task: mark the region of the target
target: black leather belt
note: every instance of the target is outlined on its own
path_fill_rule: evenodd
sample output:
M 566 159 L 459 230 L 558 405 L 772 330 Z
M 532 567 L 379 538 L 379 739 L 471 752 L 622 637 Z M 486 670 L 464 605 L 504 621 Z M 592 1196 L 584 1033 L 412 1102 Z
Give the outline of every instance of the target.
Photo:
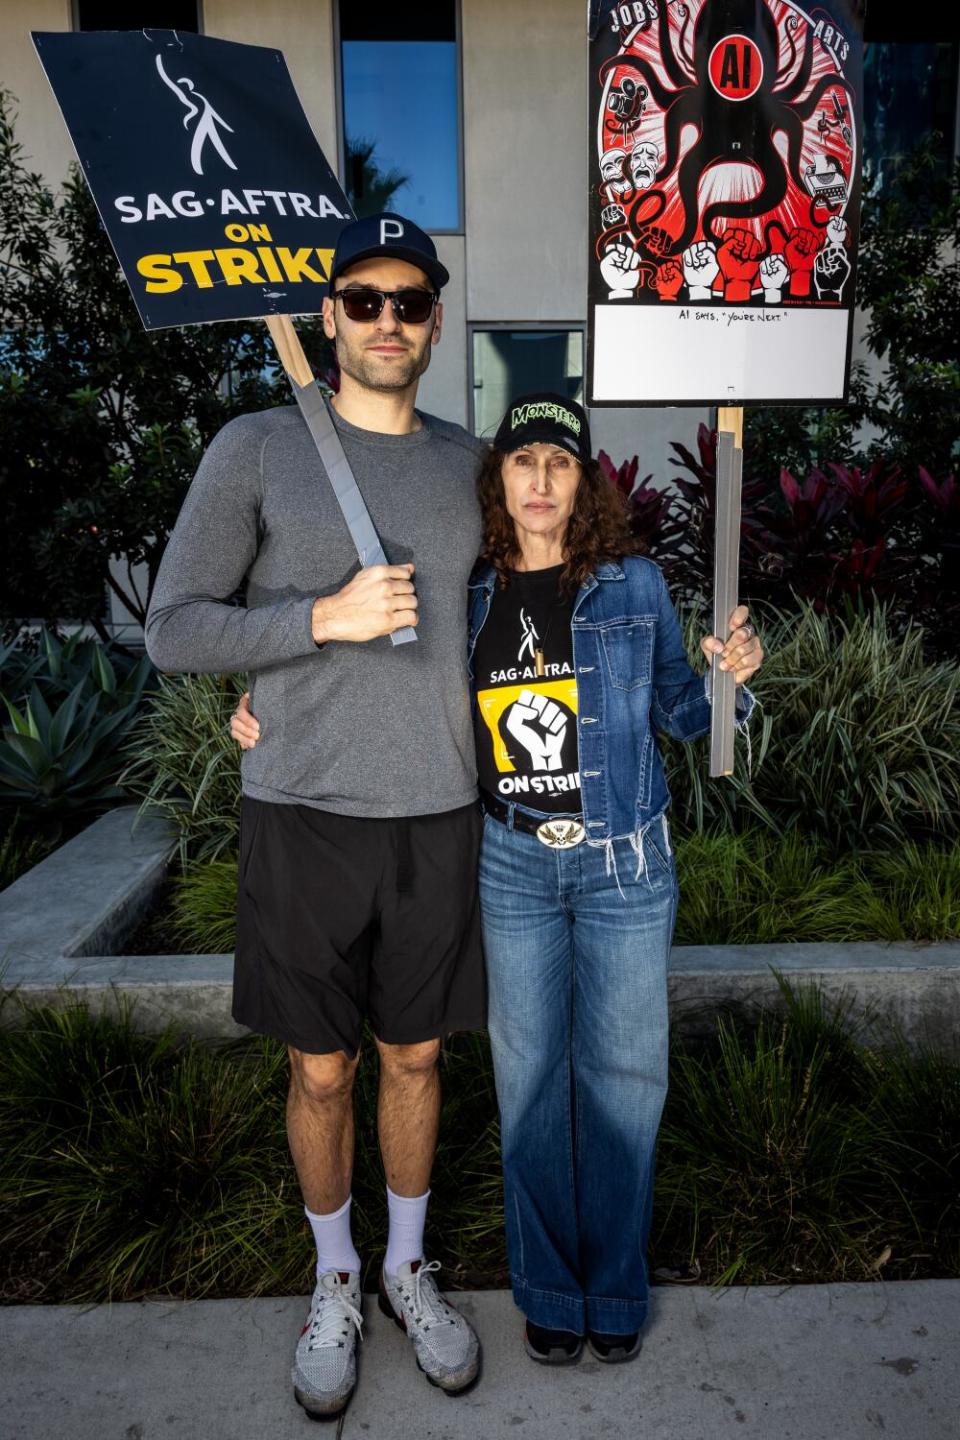
M 512 822 L 513 828 L 534 836 L 548 848 L 569 849 L 579 845 L 586 838 L 582 817 L 537 817 L 528 814 L 519 808 L 515 808 Z M 480 791 L 481 806 L 484 812 L 505 825 L 510 824 L 510 810 L 507 804 L 485 791 Z

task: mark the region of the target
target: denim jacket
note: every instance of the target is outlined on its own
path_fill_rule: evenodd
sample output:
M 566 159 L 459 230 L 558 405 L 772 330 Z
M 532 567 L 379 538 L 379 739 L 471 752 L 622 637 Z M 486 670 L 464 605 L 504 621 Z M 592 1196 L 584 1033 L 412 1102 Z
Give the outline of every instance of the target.
M 679 624 L 659 566 L 644 557 L 626 557 L 618 564 L 602 563 L 580 588 L 573 606 L 573 659 L 578 692 L 578 744 L 582 802 L 587 839 L 596 846 L 627 838 L 641 854 L 644 831 L 668 809 L 670 796 L 655 735 L 658 730 L 684 742 L 710 731 L 711 709 L 704 675 L 697 675 L 688 662 Z M 492 567 L 477 568 L 470 580 L 469 619 L 469 657 L 471 669 L 477 637 L 489 613 L 496 577 Z M 743 686 L 737 690 L 737 725 L 745 726 L 755 701 Z

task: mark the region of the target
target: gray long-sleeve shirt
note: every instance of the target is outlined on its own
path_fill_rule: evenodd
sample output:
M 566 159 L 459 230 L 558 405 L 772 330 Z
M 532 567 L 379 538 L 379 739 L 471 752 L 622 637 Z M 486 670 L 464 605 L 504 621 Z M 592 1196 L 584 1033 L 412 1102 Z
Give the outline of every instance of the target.
M 420 431 L 399 436 L 361 430 L 334 415 L 341 441 L 391 564 L 414 562 L 420 616 L 417 642 L 395 647 L 385 637 L 366 643 L 330 642 L 318 649 L 311 636 L 313 600 L 341 589 L 358 567 L 356 552 L 308 430 L 295 406 L 240 417 L 223 428 L 205 453 L 165 552 L 146 622 L 147 652 L 162 671 L 249 672 L 252 708 L 261 724 L 261 739 L 242 759 L 243 793 L 274 803 L 300 803 L 351 816 L 392 817 L 442 812 L 471 802 L 477 791 L 466 665 L 467 580 L 482 538 L 473 481 L 485 446 L 461 428 L 422 414 Z M 246 584 L 246 608 L 228 602 Z

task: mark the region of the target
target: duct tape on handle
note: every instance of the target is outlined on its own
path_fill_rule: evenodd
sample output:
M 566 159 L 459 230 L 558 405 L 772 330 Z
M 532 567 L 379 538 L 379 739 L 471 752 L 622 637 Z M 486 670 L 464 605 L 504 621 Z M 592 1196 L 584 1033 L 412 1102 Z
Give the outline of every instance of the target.
M 324 397 L 316 383 L 303 386 L 292 385 L 300 410 L 313 438 L 333 489 L 362 566 L 385 565 L 389 563 L 344 451 Z M 392 646 L 396 646 L 416 641 L 417 635 L 414 627 L 402 627 L 389 635 Z

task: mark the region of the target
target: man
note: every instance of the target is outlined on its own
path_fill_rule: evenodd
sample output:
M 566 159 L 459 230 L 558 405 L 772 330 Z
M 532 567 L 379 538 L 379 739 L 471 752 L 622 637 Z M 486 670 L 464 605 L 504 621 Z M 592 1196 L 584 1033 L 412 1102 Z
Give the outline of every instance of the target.
M 480 828 L 466 671 L 465 612 L 468 576 L 481 542 L 473 482 L 482 445 L 464 430 L 415 411 L 416 390 L 441 332 L 440 290 L 449 278 L 429 237 L 401 216 L 385 214 L 351 223 L 340 235 L 323 310 L 324 331 L 335 342 L 343 379 L 331 411 L 340 439 L 391 564 L 361 570 L 332 489 L 298 409 L 289 406 L 235 419 L 220 432 L 203 458 L 164 556 L 146 626 L 148 652 L 161 670 L 247 672 L 262 739 L 244 758 L 234 1008 L 237 1021 L 287 1043 L 292 1068 L 287 1112 L 289 1142 L 317 1246 L 317 1284 L 292 1371 L 296 1398 L 313 1416 L 334 1416 L 346 1406 L 356 1381 L 355 1346 L 361 1323 L 360 1263 L 350 1231 L 354 1083 L 362 1021 L 369 1016 L 380 1056 L 379 1139 L 387 1182 L 389 1237 L 380 1283 L 380 1305 L 406 1332 L 429 1381 L 458 1394 L 479 1374 L 479 1344 L 467 1321 L 442 1298 L 423 1255 L 423 1232 L 439 1118 L 438 1056 L 443 1035 L 484 1025 L 485 999 L 475 879 Z M 414 625 L 417 641 L 392 647 L 390 633 Z M 246 609 L 228 602 L 245 584 Z

